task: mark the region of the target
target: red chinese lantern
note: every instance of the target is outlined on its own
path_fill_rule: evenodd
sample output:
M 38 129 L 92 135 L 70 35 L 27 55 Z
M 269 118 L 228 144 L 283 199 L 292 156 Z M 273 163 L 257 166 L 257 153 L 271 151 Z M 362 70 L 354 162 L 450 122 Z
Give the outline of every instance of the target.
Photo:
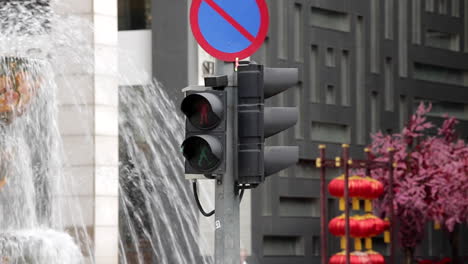
M 384 185 L 379 181 L 375 179 L 368 177 L 367 177 L 370 187 L 370 191 L 371 195 L 367 198 L 370 199 L 376 199 L 380 197 L 384 192 Z
M 362 192 L 365 191 L 367 182 L 362 177 L 358 176 L 351 176 L 348 180 L 349 196 L 352 197 L 360 197 Z M 331 195 L 336 197 L 341 198 L 344 196 L 344 176 L 342 175 L 336 178 L 335 178 L 329 183 L 328 188 Z
M 359 210 L 359 198 L 362 198 L 364 193 L 366 193 L 369 188 L 369 183 L 363 178 L 355 175 L 348 178 L 348 187 L 349 195 L 352 199 L 353 205 L 353 210 Z M 342 175 L 330 181 L 328 186 L 329 192 L 334 197 L 340 198 L 340 210 L 344 211 L 344 198 L 343 200 L 344 194 L 344 176 Z
M 362 220 L 363 220 L 361 216 L 353 216 L 351 217 L 350 218 L 350 236 L 354 238 L 360 238 L 365 237 L 365 229 L 363 229 Z
M 386 225 L 385 221 L 371 214 L 368 214 L 363 217 L 363 221 L 361 221 L 361 229 L 363 229 L 363 233 L 365 233 L 365 237 L 370 237 L 378 235 L 385 231 L 385 225 Z
M 355 251 L 357 252 L 352 252 L 350 255 L 350 264 L 373 264 L 370 259 L 368 255 L 364 252 Z M 341 252 L 336 254 L 331 257 L 329 261 L 329 264 L 345 264 L 346 262 L 346 256 L 344 251 Z
M 365 200 L 365 211 L 368 212 L 372 212 L 372 204 L 371 200 L 379 198 L 383 193 L 384 191 L 384 187 L 382 183 L 374 179 L 369 177 L 362 178 L 367 182 L 366 186 L 366 190 L 361 194 L 361 198 Z
M 330 233 L 336 236 L 340 237 L 345 236 L 345 219 L 344 215 L 342 215 L 332 219 L 329 223 L 329 229 Z M 361 222 L 360 216 L 351 216 L 349 222 L 350 232 L 350 236 L 355 238 L 360 237 L 361 237 L 362 234 L 360 220 Z
M 328 186 L 329 193 L 333 196 L 340 198 L 343 196 L 344 192 L 344 175 L 340 176 L 331 180 Z
M 385 219 L 384 222 L 384 230 L 389 230 L 390 228 L 390 221 L 387 219 Z
M 372 263 L 369 257 L 365 252 L 356 251 L 351 253 L 350 263 L 353 264 L 372 264 Z
M 370 250 L 366 252 L 370 259 L 372 264 L 385 264 L 385 260 L 383 256 L 375 251 Z
M 329 261 L 329 264 L 345 264 L 346 262 L 346 256 L 344 251 L 339 253 L 338 253 L 332 256 Z
M 332 219 L 329 223 L 328 228 L 329 228 L 329 232 L 335 236 L 340 236 L 338 237 L 345 236 L 345 222 L 344 215 L 342 215 Z
M 351 216 L 349 222 L 350 232 L 350 236 L 354 238 L 363 238 L 375 236 L 380 234 L 386 230 L 387 222 L 371 214 L 368 214 L 363 216 Z M 332 219 L 329 223 L 329 229 L 330 233 L 336 236 L 345 236 L 345 219 L 344 215 L 342 215 Z

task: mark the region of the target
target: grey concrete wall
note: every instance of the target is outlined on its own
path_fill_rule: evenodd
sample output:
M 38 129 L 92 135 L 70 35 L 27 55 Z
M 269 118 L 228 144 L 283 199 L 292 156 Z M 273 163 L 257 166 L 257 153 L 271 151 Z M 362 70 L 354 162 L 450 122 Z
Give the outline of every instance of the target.
M 371 131 L 399 131 L 421 98 L 433 102 L 434 110 L 431 114 L 434 121 L 439 122 L 443 113 L 447 112 L 463 119 L 459 127 L 463 137 L 467 137 L 468 99 L 466 76 L 468 68 L 468 26 L 467 1 L 455 0 L 358 0 L 354 1 L 336 0 L 268 0 L 270 15 L 270 30 L 266 41 L 262 48 L 253 56 L 255 60 L 272 67 L 299 67 L 301 82 L 296 89 L 270 100 L 277 105 L 299 106 L 301 113 L 297 127 L 270 140 L 272 144 L 299 144 L 302 162 L 292 169 L 269 178 L 266 184 L 252 193 L 253 241 L 254 258 L 248 263 L 319 263 L 320 239 L 318 201 L 319 192 L 318 175 L 311 160 L 318 156 L 318 143 L 326 143 L 328 155 L 332 158 L 339 155 L 341 143 L 351 143 L 351 152 L 354 159 L 362 156 L 363 146 L 369 142 Z M 448 243 L 441 232 L 430 231 L 428 238 L 417 251 L 417 255 L 448 255 L 447 248 L 440 247 L 437 243 Z M 329 255 L 338 252 L 338 239 L 331 238 Z M 384 253 L 388 252 L 380 237 L 375 242 L 377 249 Z M 337 205 L 335 201 L 329 201 L 332 216 L 337 215 Z M 329 172 L 329 177 L 337 177 L 339 172 Z M 468 252 L 466 247 L 460 252 Z
M 66 207 L 67 212 L 66 219 L 69 226 L 84 224 L 92 241 L 92 257 L 96 264 L 118 264 L 118 86 L 117 19 L 117 1 L 111 0 L 66 0 L 53 7 L 58 14 L 76 16 L 86 22 L 82 29 L 88 43 L 93 49 L 92 54 L 85 54 L 93 57 L 88 59 L 94 60 L 94 69 L 92 73 L 78 70 L 72 66 L 68 69 L 64 70 L 65 74 L 57 77 L 57 87 L 68 86 L 82 97 L 78 100 L 71 94 L 63 91 L 69 89 L 59 89 L 58 95 L 59 107 L 59 124 L 64 143 L 68 165 L 66 169 L 67 176 L 72 177 L 74 183 L 69 193 L 64 194 L 65 203 L 78 205 L 82 219 L 74 208 Z M 94 30 L 85 24 L 94 25 Z

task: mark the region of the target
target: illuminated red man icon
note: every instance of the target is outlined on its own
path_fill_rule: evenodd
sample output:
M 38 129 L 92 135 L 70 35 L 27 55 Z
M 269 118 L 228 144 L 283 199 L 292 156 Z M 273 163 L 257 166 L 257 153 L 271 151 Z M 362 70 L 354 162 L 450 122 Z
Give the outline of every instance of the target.
M 205 103 L 200 103 L 198 107 L 199 107 L 200 117 L 200 124 L 201 126 L 207 124 L 208 124 L 208 119 L 209 105 Z

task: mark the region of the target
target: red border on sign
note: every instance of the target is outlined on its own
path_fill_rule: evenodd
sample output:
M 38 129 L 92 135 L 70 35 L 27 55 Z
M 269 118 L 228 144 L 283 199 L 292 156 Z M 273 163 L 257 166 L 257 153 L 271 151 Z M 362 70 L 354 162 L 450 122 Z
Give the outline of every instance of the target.
M 246 58 L 250 56 L 256 51 L 260 48 L 264 41 L 268 31 L 269 23 L 269 17 L 268 8 L 265 0 L 256 0 L 257 4 L 259 8 L 261 19 L 259 32 L 250 46 L 245 49 L 235 53 L 228 53 L 220 51 L 211 46 L 206 40 L 201 32 L 198 22 L 199 9 L 203 0 L 194 0 L 192 3 L 190 13 L 190 21 L 192 32 L 195 38 L 201 47 L 207 52 L 214 57 L 221 60 L 226 61 L 236 61 L 236 57 L 240 60 Z

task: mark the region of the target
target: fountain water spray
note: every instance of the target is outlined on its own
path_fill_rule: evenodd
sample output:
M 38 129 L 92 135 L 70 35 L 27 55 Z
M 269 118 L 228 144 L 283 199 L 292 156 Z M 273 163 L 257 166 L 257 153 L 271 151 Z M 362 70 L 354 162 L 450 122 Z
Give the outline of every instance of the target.
M 84 104 L 81 87 L 76 89 L 75 81 L 79 74 L 93 74 L 95 69 L 94 48 L 88 37 L 93 28 L 91 23 L 77 16 L 55 14 L 50 6 L 66 5 L 62 2 L 51 3 L 45 0 L 15 1 L 15 0 L 0 1 L 0 69 L 0 108 L 3 100 L 4 111 L 0 111 L 3 120 L 0 124 L 0 186 L 5 185 L 0 190 L 0 263 L 70 264 L 93 263 L 93 244 L 82 216 L 78 200 L 73 194 L 73 176 L 64 173 L 67 162 L 58 122 L 58 94 L 67 95 L 68 101 L 73 101 L 77 108 Z M 120 92 L 120 116 L 119 121 L 120 143 L 120 263 L 179 263 L 213 263 L 212 258 L 202 255 L 203 242 L 198 231 L 198 214 L 192 201 L 192 196 L 184 179 L 179 145 L 183 137 L 182 119 L 176 114 L 177 109 L 157 82 L 140 87 L 126 86 L 126 76 L 120 76 L 122 88 Z M 23 80 L 18 81 L 18 64 L 22 65 Z M 85 117 L 77 117 L 77 121 L 87 130 Z M 56 79 L 61 80 L 58 88 Z M 93 139 L 89 136 L 90 145 Z

